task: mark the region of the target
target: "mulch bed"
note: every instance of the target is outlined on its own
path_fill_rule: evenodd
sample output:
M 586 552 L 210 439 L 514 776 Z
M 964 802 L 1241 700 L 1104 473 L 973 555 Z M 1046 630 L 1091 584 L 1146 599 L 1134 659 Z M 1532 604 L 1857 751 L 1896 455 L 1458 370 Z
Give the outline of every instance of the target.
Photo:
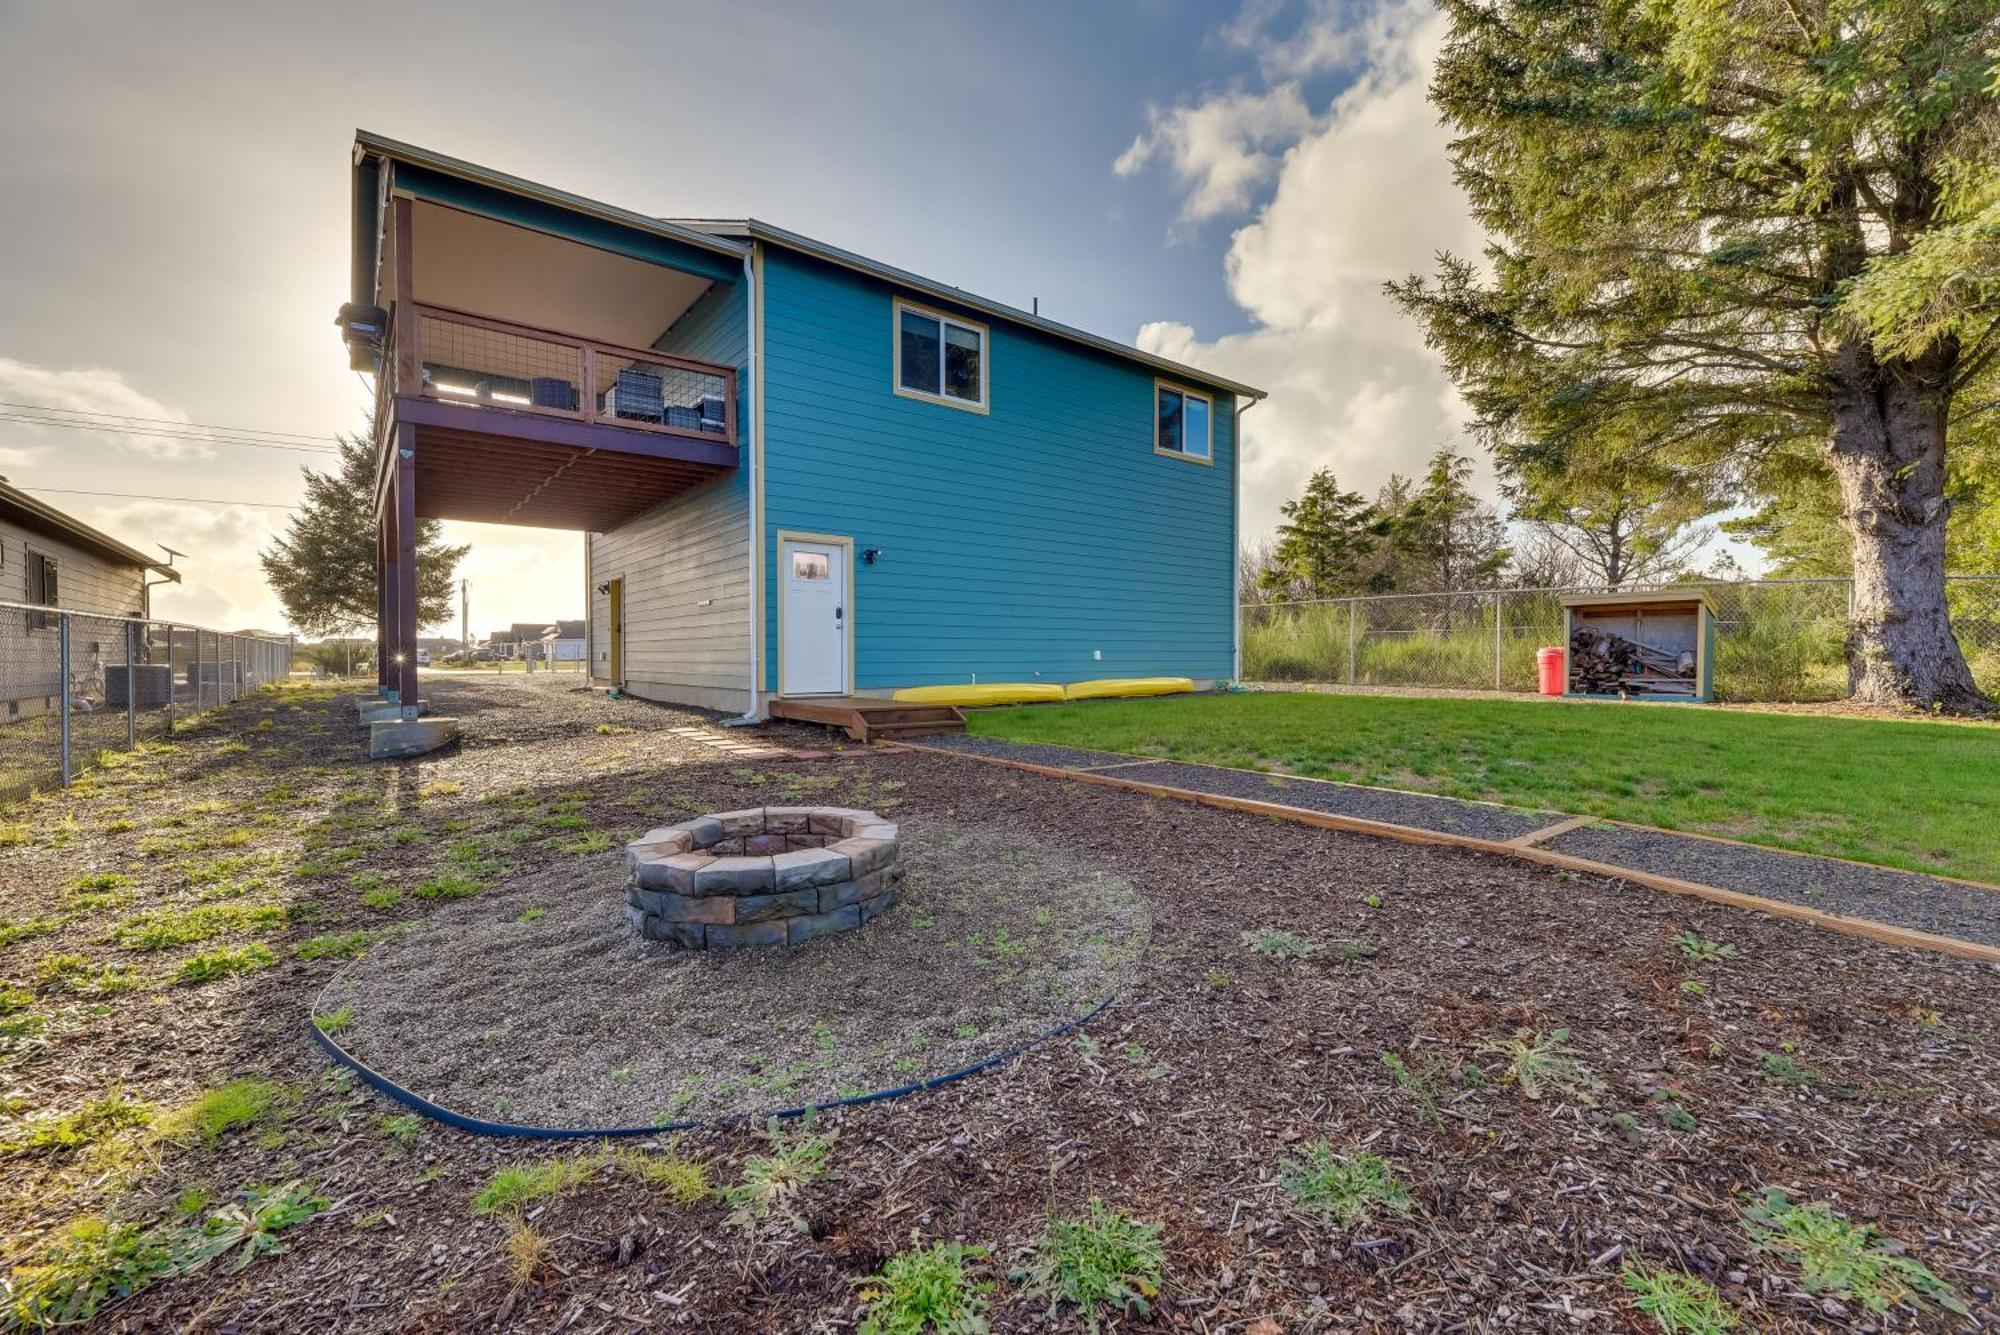
M 995 1329 L 1045 1329 L 1041 1310 L 1004 1281 L 1053 1209 L 1075 1211 L 1091 1196 L 1164 1227 L 1166 1282 L 1153 1316 L 1120 1330 L 1508 1330 L 1645 1331 L 1619 1270 L 1636 1261 L 1710 1277 L 1759 1331 L 1971 1329 L 1935 1311 L 1883 1317 L 1806 1290 L 1794 1263 L 1754 1248 L 1739 1219 L 1744 1193 L 1772 1185 L 1874 1224 L 1943 1277 L 1990 1323 L 2000 1215 L 2000 970 L 1503 859 L 1324 831 L 912 751 L 741 764 L 671 740 L 689 712 L 579 703 L 508 684 L 451 683 L 450 712 L 486 720 L 456 753 L 389 766 L 358 764 L 358 733 L 326 704 L 275 714 L 271 732 L 238 734 L 260 705 L 244 701 L 216 731 L 187 738 L 142 790 L 112 790 L 137 820 L 202 795 L 242 804 L 217 819 L 238 826 L 276 784 L 295 789 L 273 844 L 331 825 L 361 788 L 428 833 L 424 844 L 379 844 L 380 822 L 341 831 L 365 847 L 356 865 L 409 879 L 444 864 L 455 841 L 497 837 L 529 811 L 575 811 L 594 826 L 639 826 L 682 810 L 752 806 L 800 775 L 829 780 L 812 800 L 865 805 L 898 782 L 893 819 L 1056 847 L 1132 885 L 1153 932 L 1129 988 L 1085 1033 L 943 1091 L 827 1117 L 833 1174 L 800 1195 L 807 1231 L 778 1241 L 728 1228 L 723 1204 L 678 1208 L 642 1183 L 606 1171 L 530 1212 L 552 1252 L 529 1284 L 509 1283 L 504 1216 L 475 1214 L 469 1202 L 498 1166 L 572 1151 L 422 1128 L 413 1145 L 382 1134 L 390 1106 L 340 1082 L 301 1033 L 307 1001 L 346 965 L 287 953 L 310 934 L 433 918 L 441 905 L 413 897 L 388 914 L 365 910 L 345 878 L 283 871 L 283 897 L 319 916 L 270 935 L 281 963 L 217 983 L 135 992 L 93 1005 L 46 998 L 51 1036 L 0 1057 L 26 1118 L 66 1111 L 114 1086 L 162 1103 L 252 1071 L 293 1083 L 300 1100 L 274 1136 L 242 1134 L 162 1156 L 121 1184 L 75 1159 L 9 1159 L 0 1214 L 14 1262 L 48 1229 L 85 1210 L 162 1211 L 177 1192 L 304 1177 L 335 1205 L 283 1236 L 289 1248 L 233 1274 L 220 1267 L 147 1289 L 102 1321 L 109 1329 L 838 1331 L 859 1313 L 855 1282 L 916 1241 L 958 1236 L 993 1248 Z M 128 868 L 140 897 L 183 894 L 131 833 L 103 834 L 99 794 L 58 798 L 23 815 L 40 831 L 73 816 L 83 836 L 0 851 L 0 912 L 15 920 L 54 903 L 82 869 Z M 1348 1232 L 1300 1216 L 1275 1180 L 1284 1161 L 1319 1139 L 1380 1154 L 1409 1185 L 1413 1212 Z M 1605 1084 L 1595 1101 L 1524 1098 L 1483 1042 L 1558 1028 Z M 24 978 L 48 949 L 109 953 L 102 916 L 0 948 L 0 977 Z M 725 1183 L 764 1142 L 745 1130 L 682 1140 Z M 508 875 L 578 874 L 576 857 L 539 838 L 513 850 Z M 1323 947 L 1302 959 L 1272 959 L 1243 943 L 1257 929 L 1285 930 Z M 1439 1080 L 1436 1119 L 1383 1062 L 1384 1051 Z M 1735 948 L 1735 958 L 1690 962 L 1673 943 L 1686 930 Z M 250 755 L 217 753 L 244 734 Z

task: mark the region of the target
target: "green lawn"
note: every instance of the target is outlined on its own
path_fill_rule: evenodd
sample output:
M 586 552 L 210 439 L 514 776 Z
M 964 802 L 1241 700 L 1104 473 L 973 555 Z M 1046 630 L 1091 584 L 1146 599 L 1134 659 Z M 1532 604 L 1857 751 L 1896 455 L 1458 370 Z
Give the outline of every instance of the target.
M 1653 704 L 1628 706 L 1286 693 L 1254 693 L 1023 707 L 970 713 L 973 733 L 1014 740 L 1047 742 L 1381 785 L 1614 818 L 2000 883 L 2000 727 L 1729 711 Z

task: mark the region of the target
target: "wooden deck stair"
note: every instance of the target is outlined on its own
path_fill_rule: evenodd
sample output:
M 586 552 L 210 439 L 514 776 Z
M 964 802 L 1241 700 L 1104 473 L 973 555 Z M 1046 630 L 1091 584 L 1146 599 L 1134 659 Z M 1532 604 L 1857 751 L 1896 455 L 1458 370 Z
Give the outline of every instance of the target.
M 768 700 L 768 712 L 773 716 L 844 728 L 854 740 L 867 742 L 964 732 L 966 727 L 962 714 L 954 706 L 899 703 L 891 700 L 855 697 L 779 697 Z

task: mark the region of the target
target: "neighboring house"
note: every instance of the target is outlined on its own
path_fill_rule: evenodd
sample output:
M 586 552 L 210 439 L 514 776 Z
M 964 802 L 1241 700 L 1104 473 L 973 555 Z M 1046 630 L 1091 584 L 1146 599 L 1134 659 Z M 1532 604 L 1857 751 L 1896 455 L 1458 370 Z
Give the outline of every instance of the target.
M 586 621 L 582 619 L 557 620 L 543 638 L 543 657 L 554 662 L 584 662 L 587 657 Z
M 150 584 L 178 581 L 181 575 L 170 566 L 94 528 L 0 479 L 0 600 L 123 618 L 146 618 L 150 612 Z M 58 704 L 62 689 L 58 617 L 34 611 L 0 612 L 0 718 L 11 719 L 40 714 Z M 104 665 L 125 662 L 125 632 L 122 622 L 85 617 L 72 623 L 71 646 L 72 685 L 85 692 L 102 689 Z
M 413 710 L 416 675 L 395 670 L 392 646 L 415 640 L 411 552 L 417 519 L 430 516 L 586 531 L 591 675 L 643 697 L 763 715 L 774 697 L 878 695 L 909 685 L 1174 674 L 1212 683 L 1236 676 L 1237 414 L 1262 392 L 757 221 L 667 221 L 630 212 L 363 133 L 355 146 L 353 300 L 341 313 L 354 366 L 378 372 L 384 582 L 384 690 Z

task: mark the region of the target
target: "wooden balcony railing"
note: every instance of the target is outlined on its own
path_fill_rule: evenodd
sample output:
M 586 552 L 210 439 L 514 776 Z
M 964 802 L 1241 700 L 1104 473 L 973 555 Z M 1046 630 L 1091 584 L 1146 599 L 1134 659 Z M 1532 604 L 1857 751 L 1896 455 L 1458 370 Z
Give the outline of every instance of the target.
M 420 303 L 401 303 L 392 311 L 378 388 L 378 411 L 395 395 L 419 395 L 441 401 L 737 444 L 735 369 L 678 357 L 657 350 L 629 348 Z

